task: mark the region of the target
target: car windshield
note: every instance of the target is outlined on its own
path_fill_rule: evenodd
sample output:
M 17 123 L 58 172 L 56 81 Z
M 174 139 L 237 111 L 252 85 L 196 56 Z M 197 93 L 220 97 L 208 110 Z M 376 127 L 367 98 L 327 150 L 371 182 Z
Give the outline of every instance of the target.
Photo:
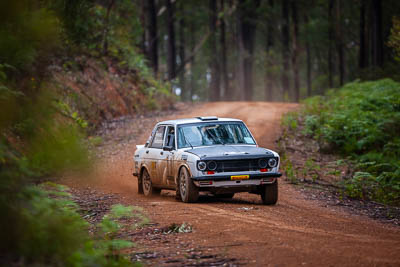
M 246 126 L 240 122 L 229 122 L 225 123 L 205 123 L 187 124 L 178 126 L 178 147 L 181 148 L 203 146 L 219 145 L 246 144 L 250 144 L 254 146 L 255 142 Z

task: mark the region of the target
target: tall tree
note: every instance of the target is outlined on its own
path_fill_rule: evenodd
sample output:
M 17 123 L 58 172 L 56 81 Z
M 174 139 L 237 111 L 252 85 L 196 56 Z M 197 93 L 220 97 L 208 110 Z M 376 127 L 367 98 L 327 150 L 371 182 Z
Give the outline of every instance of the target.
M 238 16 L 238 20 L 239 27 L 238 31 L 239 43 L 239 82 L 241 93 L 241 99 L 249 101 L 252 100 L 253 94 L 253 55 L 254 49 L 255 33 L 257 18 L 257 9 L 260 4 L 260 0 L 239 0 Z
M 288 74 L 289 70 L 290 47 L 289 44 L 290 40 L 289 33 L 289 0 L 282 0 L 282 23 L 281 27 L 282 43 L 282 60 L 283 68 L 281 74 L 281 80 L 283 92 L 284 97 L 285 96 L 289 96 L 290 86 Z
M 360 38 L 359 43 L 360 43 L 359 54 L 359 68 L 362 69 L 367 67 L 368 65 L 368 52 L 367 43 L 368 45 L 366 30 L 366 1 L 368 0 L 360 0 L 360 16 L 359 29 L 360 33 L 359 34 Z
M 220 0 L 220 12 L 222 12 L 223 16 L 220 20 L 220 47 L 221 53 L 220 51 L 221 57 L 221 73 L 222 81 L 221 86 L 222 84 L 224 98 L 227 99 L 226 96 L 232 96 L 232 93 L 229 86 L 229 82 L 227 70 L 227 53 L 226 38 L 225 7 L 225 2 L 224 0 Z
M 109 24 L 109 20 L 111 11 L 115 3 L 115 0 L 109 0 L 107 7 L 106 15 L 104 25 L 102 41 L 103 41 L 102 47 L 103 49 L 103 54 L 106 55 L 108 54 L 108 40 Z
M 147 43 L 146 50 L 146 54 L 155 75 L 157 75 L 158 71 L 158 47 L 157 24 L 157 12 L 155 2 L 155 0 L 143 0 L 144 2 L 146 18 L 145 16 L 146 23 L 145 32 L 146 45 Z
M 307 79 L 306 77 L 307 83 L 307 96 L 310 97 L 312 93 L 312 64 L 310 42 L 311 37 L 310 39 L 309 29 L 307 29 L 305 38 L 306 56 L 306 73 Z M 307 26 L 308 28 L 309 24 L 309 17 L 307 13 L 305 13 L 304 18 L 305 23 Z
M 268 101 L 272 101 L 273 99 L 273 91 L 275 82 L 275 78 L 273 74 L 271 72 L 271 68 L 273 67 L 273 63 L 271 57 L 272 53 L 272 49 L 274 45 L 274 23 L 273 14 L 274 4 L 274 0 L 268 0 L 268 8 L 269 10 L 267 20 L 267 29 L 266 52 L 267 56 L 266 63 L 266 72 L 264 84 L 265 88 L 265 92 L 266 100 Z
M 210 54 L 210 60 L 209 64 L 211 73 L 211 79 L 209 87 L 209 99 L 212 101 L 220 101 L 220 73 L 219 68 L 216 36 L 217 22 L 217 6 L 216 0 L 209 0 L 209 11 L 210 13 L 209 18 L 210 36 L 209 40 Z
M 178 1 L 180 14 L 179 23 L 179 61 L 181 65 L 184 65 L 180 68 L 182 69 L 179 73 L 179 80 L 181 91 L 181 96 L 184 101 L 188 100 L 188 94 L 186 86 L 186 81 L 185 76 L 186 72 L 185 63 L 185 47 L 186 49 L 185 32 L 186 25 L 185 16 L 185 10 L 184 1 Z
M 291 6 L 293 26 L 293 30 L 292 53 L 292 65 L 294 81 L 294 88 L 293 86 L 294 94 L 294 100 L 295 102 L 299 102 L 300 96 L 300 86 L 299 69 L 298 62 L 299 44 L 298 40 L 299 36 L 299 26 L 297 4 L 296 0 L 292 0 L 291 2 Z
M 338 61 L 339 71 L 339 79 L 340 85 L 341 87 L 344 83 L 345 75 L 345 67 L 344 56 L 345 58 L 344 51 L 344 43 L 342 31 L 342 14 L 341 16 L 342 11 L 341 4 L 342 0 L 337 0 L 336 9 L 336 44 L 339 63 Z
M 196 85 L 195 68 L 195 55 L 194 55 L 189 59 L 190 71 L 190 81 L 189 100 L 192 101 L 193 99 L 193 93 L 196 89 Z M 195 30 L 196 28 L 195 21 L 192 19 L 191 19 L 189 24 L 190 34 L 190 42 L 189 47 L 190 45 L 190 51 L 194 51 L 196 46 Z
M 335 3 L 335 0 L 329 0 L 328 13 L 328 20 L 329 24 L 328 35 L 329 42 L 328 47 L 328 84 L 330 88 L 333 88 L 334 64 L 333 50 L 334 38 L 334 20 L 333 11 Z
M 167 30 L 168 34 L 167 53 L 168 78 L 169 81 L 173 80 L 176 76 L 176 57 L 175 36 L 175 24 L 174 26 L 175 18 L 175 13 L 174 6 L 171 0 L 165 0 L 167 12 Z
M 382 5 L 381 0 L 371 0 L 372 2 L 372 9 L 371 7 L 372 13 L 372 64 L 375 66 L 383 66 L 383 43 L 382 20 Z

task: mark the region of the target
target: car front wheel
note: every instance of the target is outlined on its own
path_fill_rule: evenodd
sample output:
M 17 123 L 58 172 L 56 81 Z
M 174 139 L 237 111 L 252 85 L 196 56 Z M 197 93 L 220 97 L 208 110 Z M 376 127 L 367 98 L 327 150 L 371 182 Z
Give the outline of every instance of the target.
M 274 183 L 270 184 L 263 185 L 261 189 L 261 195 L 262 201 L 264 205 L 275 205 L 278 199 L 278 181 L 277 179 Z
M 198 199 L 199 195 L 199 191 L 197 187 L 194 184 L 188 173 L 187 169 L 183 167 L 180 171 L 179 178 L 179 191 L 181 198 L 183 202 L 188 203 L 196 202 Z
M 160 194 L 161 190 L 153 187 L 150 176 L 146 169 L 144 169 L 142 173 L 141 181 L 143 193 L 146 196 L 148 196 Z

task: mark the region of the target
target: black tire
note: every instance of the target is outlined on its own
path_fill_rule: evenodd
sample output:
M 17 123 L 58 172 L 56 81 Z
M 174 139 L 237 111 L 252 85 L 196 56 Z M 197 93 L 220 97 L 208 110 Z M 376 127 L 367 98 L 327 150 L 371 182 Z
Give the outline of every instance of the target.
M 176 187 L 176 189 L 175 193 L 176 191 L 175 199 L 179 201 L 182 201 L 180 193 L 180 189 L 179 176 L 177 182 Z
M 197 201 L 199 196 L 199 191 L 198 189 L 194 184 L 186 168 L 184 167 L 180 169 L 179 178 L 179 190 L 180 196 L 182 201 L 186 203 L 192 203 Z
M 261 195 L 262 201 L 264 205 L 274 205 L 277 203 L 278 197 L 278 181 L 277 179 L 274 183 L 270 184 L 263 185 L 261 189 Z
M 140 174 L 140 176 L 138 178 L 138 185 L 137 183 L 138 194 L 143 194 L 143 190 L 142 179 L 142 174 Z
M 142 172 L 141 176 L 141 180 L 143 193 L 145 196 L 150 196 L 154 195 L 159 194 L 161 190 L 157 188 L 154 188 L 152 184 L 150 175 L 149 174 L 145 168 Z
M 223 194 L 215 194 L 215 197 L 222 198 L 233 198 L 235 194 L 236 193 L 225 193 Z

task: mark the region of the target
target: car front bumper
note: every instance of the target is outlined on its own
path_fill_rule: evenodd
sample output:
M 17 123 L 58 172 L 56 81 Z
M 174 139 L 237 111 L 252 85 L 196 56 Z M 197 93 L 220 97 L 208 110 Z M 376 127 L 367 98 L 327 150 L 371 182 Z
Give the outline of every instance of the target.
M 251 186 L 255 186 L 265 184 L 270 184 L 275 182 L 276 178 L 280 177 L 283 175 L 280 172 L 272 173 L 249 174 L 249 179 L 232 180 L 232 175 L 209 175 L 205 176 L 191 177 L 196 186 L 201 187 L 236 187 Z

